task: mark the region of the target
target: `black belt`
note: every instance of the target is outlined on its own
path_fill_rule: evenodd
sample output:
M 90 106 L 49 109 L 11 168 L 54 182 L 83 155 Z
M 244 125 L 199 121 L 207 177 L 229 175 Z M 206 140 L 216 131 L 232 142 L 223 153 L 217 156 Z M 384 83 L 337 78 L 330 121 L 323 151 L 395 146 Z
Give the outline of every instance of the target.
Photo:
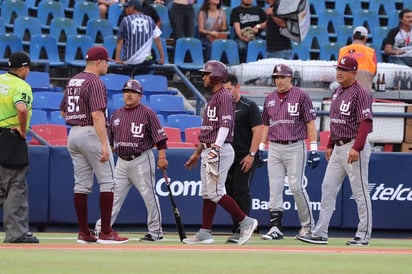
M 296 140 L 292 141 L 271 141 L 271 142 L 284 145 L 288 145 L 291 144 L 296 143 L 300 140 Z
M 336 146 L 341 146 L 346 144 L 352 141 L 354 139 L 350 138 L 343 138 L 341 139 L 340 139 L 333 141 Z
M 201 143 L 203 149 L 211 148 L 212 147 L 214 143 Z M 231 143 L 229 142 L 224 142 L 227 143 Z
M 138 153 L 138 154 L 123 156 L 119 156 L 121 155 L 117 156 L 126 161 L 131 161 L 139 157 L 139 155 L 140 157 L 142 153 Z

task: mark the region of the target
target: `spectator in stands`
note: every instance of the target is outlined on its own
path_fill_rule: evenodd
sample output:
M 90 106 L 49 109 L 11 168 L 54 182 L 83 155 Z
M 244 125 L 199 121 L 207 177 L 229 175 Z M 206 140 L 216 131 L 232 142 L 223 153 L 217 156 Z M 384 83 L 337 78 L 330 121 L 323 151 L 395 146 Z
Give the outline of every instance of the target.
M 246 215 L 250 215 L 251 201 L 251 193 L 250 191 L 251 181 L 259 160 L 258 148 L 261 136 L 263 126 L 259 108 L 255 102 L 240 95 L 240 85 L 235 74 L 229 74 L 227 80 L 224 84 L 225 88 L 230 91 L 236 103 L 235 116 L 234 136 L 232 145 L 235 152 L 235 159 L 229 170 L 225 185 L 227 193 L 232 197 Z M 228 243 L 237 243 L 240 235 L 240 229 L 239 224 L 236 220 L 232 218 L 233 222 L 232 230 L 233 234 L 227 240 Z
M 39 241 L 29 230 L 29 212 L 27 175 L 29 168 L 29 158 L 26 140 L 26 132 L 28 131 L 32 114 L 32 90 L 29 84 L 25 80 L 30 72 L 30 67 L 31 61 L 29 55 L 24 52 L 14 52 L 9 59 L 9 72 L 2 75 L 0 81 L 2 89 L 0 93 L 0 191 L 0 204 L 2 208 L 3 217 L 4 239 L 4 243 L 39 243 Z
M 266 28 L 266 15 L 264 10 L 256 6 L 252 5 L 253 0 L 242 0 L 241 5 L 237 7 L 233 8 L 230 17 L 230 25 L 234 27 L 236 39 L 239 48 L 240 60 L 241 62 L 245 62 L 246 58 L 246 53 L 248 42 L 255 39 L 262 39 L 261 34 L 262 30 Z
M 164 64 L 164 53 L 160 38 L 161 32 L 160 30 L 151 17 L 142 13 L 142 5 L 140 0 L 129 0 L 124 6 L 127 16 L 123 18 L 120 24 L 118 32 L 118 39 L 116 47 L 115 60 L 118 63 L 128 65 L 133 75 L 137 70 L 141 73 L 145 73 L 148 66 L 154 63 L 151 51 L 153 40 L 160 54 L 158 64 Z
M 375 51 L 373 48 L 367 46 L 366 43 L 368 36 L 368 31 L 364 26 L 359 26 L 354 29 L 353 34 L 353 40 L 352 44 L 342 47 L 339 51 L 338 61 L 344 56 L 350 55 L 356 59 L 358 63 L 358 68 L 357 79 L 360 84 L 364 87 L 370 91 L 372 91 L 372 87 L 373 79 L 377 71 L 377 59 Z
M 280 35 L 279 28 L 283 28 L 286 27 L 286 23 L 284 19 L 276 16 L 277 5 L 278 6 L 280 2 L 279 0 L 266 0 L 266 2 L 270 7 L 266 8 L 267 19 L 266 32 L 267 54 L 267 58 L 276 58 L 291 59 L 291 43 L 290 39 L 284 36 Z
M 123 3 L 126 1 L 124 0 L 97 0 L 98 8 L 99 6 L 100 17 L 104 19 L 107 19 L 108 10 L 110 5 L 118 3 Z
M 202 44 L 205 50 L 205 58 L 207 62 L 210 59 L 211 47 L 212 42 L 217 39 L 225 39 L 228 37 L 227 30 L 226 13 L 221 7 L 221 0 L 205 0 L 200 8 L 197 19 L 198 25 L 198 30 Z
M 391 29 L 387 36 L 384 40 L 384 52 L 388 57 L 388 62 L 402 65 L 406 65 L 412 67 L 412 39 L 411 35 L 412 31 L 412 10 L 406 9 L 402 9 L 399 14 L 399 19 L 400 21 L 398 26 Z
M 149 3 L 145 0 L 142 0 L 142 10 L 141 10 L 143 14 L 150 16 L 159 28 L 161 27 L 162 23 L 161 19 L 155 8 Z
M 174 0 L 170 9 L 170 20 L 173 30 L 173 36 L 175 40 L 182 37 L 195 37 L 195 13 L 194 9 L 193 4 L 196 0 Z

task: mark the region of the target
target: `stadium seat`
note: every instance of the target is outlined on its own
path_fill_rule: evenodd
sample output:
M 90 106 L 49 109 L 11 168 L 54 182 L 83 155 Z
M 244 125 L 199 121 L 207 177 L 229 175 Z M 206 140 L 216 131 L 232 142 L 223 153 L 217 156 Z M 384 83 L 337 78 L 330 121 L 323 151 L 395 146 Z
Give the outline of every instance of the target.
M 66 64 L 67 64 L 74 67 L 85 67 L 86 64 L 85 59 L 86 54 L 88 49 L 92 47 L 93 46 L 93 42 L 91 38 L 89 36 L 85 35 L 72 35 L 67 38 L 67 44 L 71 46 L 66 46 L 65 56 L 65 60 Z
M 20 37 L 21 41 L 22 39 L 23 46 L 29 46 L 30 44 L 31 37 L 35 35 L 41 35 L 42 33 L 41 24 L 38 18 L 25 16 L 27 17 L 17 17 L 14 22 L 14 28 L 13 33 Z
M 0 63 L 4 64 L 8 64 L 8 59 L 11 54 L 12 53 L 18 51 L 22 51 L 23 47 L 21 39 L 16 34 L 10 33 L 0 34 Z
M 320 131 L 319 134 L 319 145 L 318 149 L 321 150 L 326 150 L 328 143 L 330 135 L 330 131 Z
M 306 44 L 309 48 L 310 54 L 311 54 L 311 59 L 317 59 L 313 57 L 312 56 L 313 55 L 315 56 L 320 54 L 320 45 L 327 43 L 329 43 L 329 38 L 326 26 L 310 26 L 308 30 L 308 32 L 302 43 Z
M 171 142 L 182 142 L 180 131 L 180 129 L 171 127 L 164 127 L 165 132 L 168 138 L 168 143 Z
M 319 59 L 322 60 L 329 61 L 334 60 L 334 61 L 338 60 L 339 55 L 339 51 L 342 46 L 342 45 L 335 43 L 324 43 L 326 44 L 322 44 L 320 47 Z
M 357 27 L 358 26 L 363 26 L 368 29 L 369 34 L 369 38 L 372 38 L 371 35 L 372 30 L 376 27 L 379 27 L 380 25 L 379 17 L 377 12 L 373 10 L 369 10 L 359 9 L 355 11 L 353 21 L 353 26 Z
M 163 75 L 147 74 L 140 74 L 142 75 L 137 75 L 133 78 L 137 80 L 141 83 L 143 89 L 143 93 L 147 96 L 149 102 L 150 102 L 150 98 L 152 95 L 161 94 L 176 95 L 178 91 L 170 89 L 168 87 L 167 77 Z
M 123 97 L 123 93 L 119 93 L 115 94 L 112 94 L 110 101 L 109 99 L 108 107 L 109 115 L 113 114 L 114 111 L 120 108 L 123 108 L 125 104 L 124 103 Z M 141 104 L 147 105 L 146 96 L 144 95 L 142 95 L 141 100 Z
M 157 118 L 158 118 L 161 125 L 164 126 L 165 126 L 165 123 L 164 116 L 160 114 L 157 114 Z
M 109 56 L 110 58 L 115 59 L 115 53 L 117 41 L 117 36 L 113 35 L 109 36 L 104 37 L 103 46 L 108 50 Z
M 6 27 L 7 28 L 12 30 L 14 26 L 14 22 L 17 17 L 24 17 L 29 16 L 28 9 L 28 8 L 25 2 L 20 0 L 6 0 L 1 2 L 0 16 L 4 22 L 4 23 Z
M 162 24 L 160 28 L 160 29 L 162 32 L 161 37 L 166 39 L 171 37 L 171 35 L 173 31 L 173 29 L 170 22 L 169 21 L 167 22 L 162 22 Z
M 383 41 L 386 37 L 391 27 L 375 27 L 372 32 L 372 43 L 369 45 L 375 49 L 376 55 L 379 63 L 383 61 L 383 50 L 384 48 Z
M 2 19 L 1 17 L 0 19 L 0 34 L 2 34 L 6 33 L 6 28 L 3 20 Z
M 200 40 L 196 38 L 184 38 L 178 38 L 175 45 L 175 49 L 180 49 L 175 51 L 174 58 L 174 62 L 180 69 L 187 70 L 198 70 L 203 68 L 204 63 L 203 50 L 202 45 Z M 191 56 L 187 58 L 192 60 L 186 60 L 186 55 Z
M 77 29 L 73 19 L 69 18 L 53 18 L 50 24 L 50 35 L 54 37 L 57 41 L 58 46 L 64 47 L 65 48 L 67 40 L 68 37 L 72 35 L 77 35 Z
M 236 65 L 240 64 L 239 54 L 238 47 L 236 41 L 229 39 L 218 39 L 214 41 L 213 40 L 211 47 L 211 54 L 210 59 L 215 60 L 221 61 L 227 65 Z
M 163 23 L 168 22 L 170 22 L 169 16 L 169 12 L 168 8 L 164 5 L 155 4 L 151 4 L 158 14 Z
M 252 62 L 256 61 L 260 59 L 264 59 L 267 57 L 266 40 L 256 39 L 258 40 L 253 40 L 248 43 L 247 48 L 246 58 L 246 62 Z
M 337 39 L 337 34 L 339 26 L 345 25 L 344 24 L 344 19 L 343 12 L 335 9 L 325 9 L 320 12 L 318 20 L 318 26 L 325 26 L 328 31 L 328 35 L 329 37 L 332 41 L 336 41 Z
M 50 27 L 51 21 L 55 18 L 61 18 L 65 17 L 64 8 L 62 4 L 60 2 L 56 1 L 46 0 L 42 0 L 39 4 L 38 6 L 39 8 L 37 12 L 37 17 L 39 20 L 41 24 L 42 29 L 47 31 L 47 33 L 50 29 Z
M 185 140 L 185 129 L 187 128 L 200 127 L 202 122 L 202 121 L 201 117 L 196 115 L 182 114 L 172 114 L 167 117 L 167 125 L 168 127 L 172 127 L 179 128 L 181 133 L 181 136 L 182 140 Z
M 49 123 L 52 124 L 56 124 L 65 125 L 66 127 L 70 127 L 67 125 L 66 126 L 65 118 L 62 117 L 61 114 L 60 110 L 55 110 L 57 111 L 52 111 L 48 114 L 50 114 Z
M 306 61 L 304 60 L 309 60 L 310 58 L 309 46 L 303 43 L 300 43 L 292 42 L 291 59 L 293 60 L 297 60 L 295 59 Z
M 35 125 L 31 126 L 31 131 L 38 135 L 51 145 L 56 146 L 67 146 L 67 128 L 65 125 L 55 124 L 37 124 L 39 125 Z M 39 145 L 41 144 L 38 139 L 33 138 L 32 139 L 29 143 L 31 145 Z
M 161 114 L 165 117 L 165 121 L 167 121 L 167 116 L 173 114 L 194 114 L 194 112 L 189 110 L 186 110 L 184 106 L 183 99 L 182 97 L 173 95 L 152 95 L 150 98 L 149 102 L 149 106 L 155 111 L 160 114 Z
M 32 115 L 30 123 L 30 125 L 44 124 L 48 124 L 49 122 L 48 115 L 47 111 L 40 109 L 32 109 Z
M 25 79 L 27 83 L 31 86 L 33 92 L 53 91 L 51 87 L 50 78 L 49 72 L 31 71 L 28 75 L 26 79 Z
M 353 34 L 354 26 L 342 25 L 338 28 L 337 38 L 336 43 L 343 45 L 348 45 L 352 43 L 353 39 Z
M 390 29 L 391 28 L 398 26 L 399 22 L 399 10 L 389 10 L 388 13 L 388 18 L 387 25 Z
M 100 14 L 98 6 L 96 2 L 81 1 L 77 1 L 74 5 L 73 12 L 73 20 L 80 34 L 81 33 L 85 33 L 87 24 L 87 22 L 93 19 L 98 19 L 100 18 Z
M 125 83 L 129 80 L 130 80 L 130 76 L 128 75 L 122 74 L 108 73 L 108 74 L 100 76 L 100 79 L 105 83 L 106 89 L 110 97 L 110 94 L 121 93 L 121 91 Z
M 50 71 L 50 67 L 61 67 L 66 64 L 60 60 L 59 51 L 56 39 L 50 35 L 40 34 L 42 35 L 36 35 L 32 36 L 30 43 L 29 49 L 31 61 L 35 63 L 44 65 L 46 73 Z
M 185 131 L 185 139 L 184 137 L 185 142 L 194 144 L 195 146 L 200 143 L 198 138 L 201 128 L 199 127 L 193 127 L 191 128 L 186 128 Z
M 192 149 L 194 148 L 193 144 L 184 142 L 169 142 L 168 140 L 167 144 L 168 148 L 192 148 Z
M 335 5 L 335 10 L 338 10 L 342 12 L 344 16 L 345 24 L 346 25 L 354 25 L 353 22 L 355 16 L 354 15 L 356 10 L 362 9 L 361 1 L 343 0 L 336 0 L 334 1 Z
M 164 64 L 170 64 L 169 61 L 168 50 L 165 38 L 162 37 L 160 38 L 164 54 Z M 157 49 L 155 42 L 153 42 L 152 45 L 152 50 L 154 53 L 154 58 L 157 62 L 159 60 L 160 56 L 160 55 Z
M 118 31 L 118 27 L 121 21 L 120 21 L 123 9 L 123 4 L 121 3 L 113 3 L 115 4 L 111 4 L 108 9 L 107 20 L 110 21 L 113 27 L 114 32 L 116 32 Z
M 63 98 L 63 93 L 59 92 L 54 92 L 46 91 L 42 92 L 41 91 L 33 93 L 33 106 L 32 104 L 33 109 L 42 109 L 47 111 L 58 110 L 60 109 L 60 105 Z
M 90 36 L 91 37 L 94 44 L 98 44 L 102 45 L 104 41 L 104 38 L 110 36 L 110 37 L 114 35 L 113 30 L 113 26 L 111 22 L 105 19 L 97 18 L 99 19 L 92 19 L 87 22 L 86 29 L 86 35 Z

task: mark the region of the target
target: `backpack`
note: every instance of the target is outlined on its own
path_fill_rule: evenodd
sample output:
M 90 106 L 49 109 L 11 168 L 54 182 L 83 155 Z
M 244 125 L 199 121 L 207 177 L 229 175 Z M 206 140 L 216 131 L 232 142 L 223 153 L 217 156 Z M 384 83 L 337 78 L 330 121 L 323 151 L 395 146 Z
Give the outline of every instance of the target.
M 296 42 L 300 43 L 305 37 L 307 33 L 310 26 L 310 19 L 309 0 L 280 0 L 279 4 L 276 11 L 277 16 L 285 19 L 286 23 L 286 28 L 280 28 L 280 34 Z

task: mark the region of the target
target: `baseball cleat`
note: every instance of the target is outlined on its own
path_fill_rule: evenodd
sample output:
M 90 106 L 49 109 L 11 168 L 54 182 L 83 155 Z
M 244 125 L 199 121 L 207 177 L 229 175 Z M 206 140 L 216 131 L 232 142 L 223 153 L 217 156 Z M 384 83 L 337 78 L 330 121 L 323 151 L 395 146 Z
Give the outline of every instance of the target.
M 93 233 L 86 234 L 82 232 L 81 231 L 78 235 L 78 238 L 76 242 L 79 244 L 85 244 L 96 243 L 98 239 L 94 235 Z
M 150 234 L 146 234 L 145 236 L 139 239 L 139 241 L 144 242 L 153 242 L 163 240 L 163 236 L 155 237 Z
M 283 234 L 278 227 L 274 226 L 268 231 L 268 233 L 261 235 L 261 239 L 266 240 L 283 240 Z
M 35 244 L 39 243 L 39 241 L 37 237 L 32 234 L 34 233 L 30 232 L 26 232 L 23 236 L 16 240 L 10 241 L 3 241 L 6 243 L 18 243 L 31 244 Z
M 226 241 L 226 243 L 238 243 L 240 237 L 240 233 L 235 233 L 229 237 L 228 238 Z
M 110 233 L 106 234 L 102 232 L 99 233 L 99 237 L 97 241 L 97 243 L 102 244 L 121 244 L 126 243 L 128 242 L 128 238 L 124 237 L 119 237 L 116 232 L 112 230 Z
M 310 229 L 309 229 L 302 227 L 299 231 L 297 235 L 295 237 L 296 240 L 298 236 L 306 236 L 311 235 L 311 233 Z
M 297 239 L 303 242 L 315 244 L 328 244 L 328 239 L 323 237 L 312 235 L 305 235 L 303 236 L 297 235 L 296 238 Z
M 210 244 L 214 243 L 214 239 L 213 239 L 211 234 L 208 230 L 202 229 L 200 229 L 193 237 L 184 239 L 181 241 L 185 244 Z
M 240 227 L 240 235 L 239 239 L 237 243 L 240 245 L 246 244 L 249 240 L 256 229 L 258 225 L 258 221 L 257 220 L 250 217 L 246 216 L 244 220 L 239 223 Z
M 347 242 L 346 245 L 355 246 L 368 246 L 369 244 L 369 242 L 364 240 L 363 239 L 362 241 L 360 237 L 354 237 L 354 239 Z

